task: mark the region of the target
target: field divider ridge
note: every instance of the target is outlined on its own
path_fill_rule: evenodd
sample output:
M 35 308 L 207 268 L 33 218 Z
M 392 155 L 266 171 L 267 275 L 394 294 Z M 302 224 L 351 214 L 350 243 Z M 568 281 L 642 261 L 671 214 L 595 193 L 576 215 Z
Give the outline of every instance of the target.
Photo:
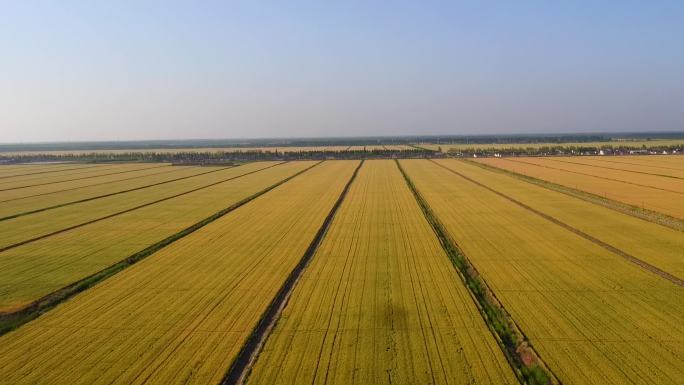
M 621 257 L 632 263 L 673 283 L 684 288 L 684 280 L 630 254 L 584 232 L 554 217 L 537 210 L 532 207 L 490 187 L 445 166 L 433 161 L 436 165 L 457 175 L 480 187 L 485 189 L 501 197 L 502 197 L 524 209 L 569 231 Z
M 0 248 L 0 252 L 2 252 L 33 242 L 59 234 L 68 231 L 117 216 L 165 201 L 195 192 L 204 189 L 239 178 L 265 170 L 285 163 L 287 162 L 282 162 L 261 169 L 252 171 L 247 173 L 232 177 L 199 187 L 150 202 L 145 203 L 128 209 L 117 212 L 98 218 L 78 224 L 46 234 L 26 240 Z
M 495 172 L 510 176 L 526 182 L 532 184 L 595 204 L 601 206 L 605 207 L 624 214 L 679 231 L 684 232 L 684 221 L 666 214 L 635 206 L 620 202 L 598 195 L 537 178 L 509 170 L 470 160 L 466 160 L 468 163 L 489 171 Z
M 171 167 L 167 165 L 148 167 L 130 170 L 120 171 L 109 173 L 95 175 L 84 177 L 75 178 L 37 184 L 20 186 L 11 188 L 0 189 L 0 192 L 14 190 L 23 189 L 27 188 L 47 185 L 67 182 L 72 181 L 90 179 L 100 177 L 120 174 L 132 172 L 152 169 L 166 167 Z
M 294 268 L 262 315 L 259 321 L 235 358 L 220 384 L 227 385 L 244 384 L 251 371 L 252 367 L 278 320 L 300 278 L 323 240 L 338 210 L 345 198 L 359 171 L 364 164 L 364 160 L 361 160 L 318 230 L 299 262 Z
M 437 152 L 437 151 L 424 147 L 419 146 L 414 144 L 410 144 L 410 143 L 406 145 L 408 146 L 418 150 L 431 152 L 433 153 Z
M 23 216 L 71 205 L 108 197 L 144 189 L 178 181 L 204 175 L 211 173 L 220 171 L 235 167 L 236 166 L 229 166 L 215 169 L 210 171 L 173 179 L 152 184 L 115 192 L 64 203 L 43 208 L 15 214 L 0 218 L 0 221 L 3 221 Z M 84 186 L 86 187 L 91 187 L 92 186 Z M 111 181 L 106 183 L 112 183 Z
M 521 384 L 540 385 L 562 385 L 560 381 L 543 360 L 524 333 L 468 258 L 449 234 L 403 168 L 399 161 L 394 159 L 404 179 L 421 209 L 426 219 L 430 224 L 443 249 L 451 261 L 455 271 L 462 281 L 488 327 L 508 361 Z
M 317 166 L 324 161 L 320 161 L 271 185 L 221 210 L 198 222 L 160 241 L 155 243 L 132 255 L 100 271 L 64 287 L 41 298 L 18 310 L 10 313 L 0 313 L 0 336 L 36 318 L 42 314 L 79 293 L 99 283 L 160 250 L 244 205 Z M 283 162 L 276 165 L 287 163 Z

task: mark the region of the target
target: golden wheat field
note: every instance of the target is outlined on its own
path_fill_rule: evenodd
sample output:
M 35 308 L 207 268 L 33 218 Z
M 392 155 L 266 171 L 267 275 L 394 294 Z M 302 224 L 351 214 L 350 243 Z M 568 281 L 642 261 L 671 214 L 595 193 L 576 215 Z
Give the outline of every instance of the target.
M 395 163 L 388 160 L 378 160 L 365 163 L 313 260 L 294 292 L 276 328 L 272 333 L 249 378 L 248 384 L 327 384 L 455 383 L 504 384 L 517 382 L 512 371 L 473 302 L 420 210 Z
M 163 163 L 46 163 L 0 165 L 0 384 L 255 384 L 684 384 L 684 157 L 683 156 L 615 156 L 276 161 L 206 166 Z M 403 145 L 365 145 L 366 150 L 407 150 L 414 147 Z M 361 152 L 365 146 L 327 146 L 328 151 Z
M 682 348 L 684 340 L 684 288 L 531 211 L 485 188 L 430 161 L 409 161 L 401 163 L 452 236 L 552 370 L 564 384 L 678 383 L 684 377 L 684 357 Z
M 635 207 L 655 211 L 679 219 L 684 219 L 684 205 L 680 202 L 684 201 L 683 179 L 679 177 L 659 175 L 648 173 L 636 173 L 626 170 L 602 167 L 594 167 L 554 158 L 483 158 L 476 161 L 496 167 L 571 188 L 581 190 L 594 195 L 618 201 Z

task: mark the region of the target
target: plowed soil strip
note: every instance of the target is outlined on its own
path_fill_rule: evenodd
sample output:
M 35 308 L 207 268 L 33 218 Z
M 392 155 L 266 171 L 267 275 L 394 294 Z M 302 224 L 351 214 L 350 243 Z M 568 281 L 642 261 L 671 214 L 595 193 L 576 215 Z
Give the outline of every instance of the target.
M 81 169 L 92 169 L 97 167 L 97 165 L 88 165 L 90 166 L 67 168 L 55 170 L 50 170 L 20 174 L 16 174 L 4 176 L 1 176 L 0 179 L 5 179 L 9 178 L 22 176 L 35 175 L 49 173 L 67 171 Z
M 610 245 L 590 235 L 555 218 L 539 211 L 509 196 L 491 188 L 475 180 L 447 167 L 431 160 L 435 164 L 452 173 L 457 175 L 466 180 L 496 194 L 529 211 L 576 234 L 633 263 L 661 277 L 666 279 L 679 286 L 684 287 L 684 280 L 683 280 L 644 261 Z
M 281 185 L 306 172 L 322 163 L 322 161 L 314 164 L 258 192 L 235 203 L 190 226 L 183 230 L 147 247 L 123 260 L 86 278 L 80 280 L 41 298 L 21 309 L 10 313 L 0 313 L 0 336 L 32 320 L 64 301 L 106 279 L 134 264 L 176 241 L 194 232 Z M 286 161 L 266 168 L 231 178 L 234 179 L 286 163 Z
M 74 201 L 64 203 L 43 208 L 38 209 L 15 214 L 0 218 L 0 221 L 2 221 L 18 217 L 67 206 L 112 196 L 134 191 L 140 190 L 177 181 L 186 179 L 228 169 L 232 167 L 225 167 L 213 169 L 210 171 L 188 176 L 173 179 L 148 185 L 115 192 Z
M 654 176 L 669 178 L 676 179 L 684 179 L 684 178 L 679 177 L 671 175 L 663 174 L 652 173 L 640 171 L 631 170 L 620 168 L 604 166 L 603 165 L 570 161 L 553 158 L 550 157 L 546 159 L 556 162 L 560 162 L 574 165 L 578 165 L 597 168 L 614 170 L 624 172 L 640 174 Z
M 469 164 L 491 171 L 497 172 L 512 176 L 520 180 L 554 191 L 614 210 L 618 212 L 679 231 L 684 231 L 684 222 L 680 219 L 669 216 L 663 213 L 650 210 L 634 206 L 607 198 L 585 191 L 576 189 L 545 180 L 539 179 L 528 175 L 522 174 L 506 169 L 479 162 L 475 162 L 468 160 Z
M 275 325 L 299 279 L 321 243 L 338 209 L 341 205 L 364 162 L 363 159 L 354 171 L 346 185 L 299 262 L 291 272 L 269 305 L 267 309 L 243 347 L 236 357 L 221 384 L 225 385 L 242 384 L 249 373 L 270 332 Z
M 19 242 L 2 248 L 0 248 L 0 252 L 15 248 L 38 240 L 46 238 L 71 230 L 78 228 L 123 214 L 145 207 L 181 196 L 185 195 L 223 183 L 268 169 L 282 164 L 286 162 L 282 162 L 274 165 L 222 180 L 190 190 L 150 202 L 145 203 L 131 208 L 114 213 L 98 218 L 78 224 L 46 234 Z
M 621 183 L 623 183 L 637 186 L 652 189 L 674 193 L 679 194 L 684 194 L 684 193 L 678 191 L 660 188 L 652 186 L 616 179 L 598 176 L 586 173 L 576 171 L 572 171 L 561 168 L 552 167 L 550 166 L 537 164 L 532 162 L 528 162 L 520 160 L 515 160 L 508 158 L 504 158 L 507 160 L 512 162 L 521 163 L 534 166 L 566 172 L 574 174 L 587 176 L 600 179 Z
M 56 181 L 27 185 L 19 186 L 10 188 L 0 189 L 0 192 L 5 191 L 21 189 L 32 187 L 42 186 L 47 185 L 72 181 L 90 179 L 105 176 L 113 175 L 122 174 L 135 171 L 145 170 L 163 167 L 170 167 L 167 165 L 163 165 L 159 166 L 151 167 L 146 167 L 129 170 L 119 171 L 110 173 L 100 174 L 84 177 L 75 178 Z

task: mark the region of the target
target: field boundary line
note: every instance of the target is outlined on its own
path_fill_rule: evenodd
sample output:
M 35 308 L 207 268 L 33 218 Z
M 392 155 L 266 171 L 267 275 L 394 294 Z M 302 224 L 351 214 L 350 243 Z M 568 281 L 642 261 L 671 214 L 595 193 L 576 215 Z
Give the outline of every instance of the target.
M 186 236 L 274 189 L 324 162 L 320 161 L 283 179 L 221 210 L 198 222 L 162 240 L 157 242 L 130 256 L 100 271 L 64 287 L 39 299 L 20 309 L 9 313 L 0 313 L 0 336 L 32 320 L 79 293 L 101 282 Z
M 255 362 L 262 350 L 271 332 L 276 325 L 282 312 L 286 306 L 291 295 L 299 280 L 324 238 L 339 208 L 343 202 L 365 160 L 361 160 L 318 230 L 299 262 L 291 272 L 263 314 L 252 332 L 243 345 L 220 384 L 227 385 L 243 384 L 248 377 Z
M 491 171 L 511 176 L 520 180 L 588 202 L 594 204 L 605 207 L 630 216 L 679 231 L 684 232 L 684 221 L 666 214 L 631 205 L 594 194 L 555 183 L 494 166 L 469 160 L 464 160 L 469 164 Z
M 82 169 L 86 170 L 94 168 L 98 165 L 96 164 L 92 164 L 94 165 L 89 165 L 89 167 L 79 167 L 69 168 L 58 170 L 50 170 L 24 174 L 17 174 L 13 175 L 1 176 L 0 179 L 6 179 L 16 177 L 34 175 L 58 172 L 75 170 Z
M 108 197 L 144 189 L 191 178 L 236 167 L 237 166 L 230 166 L 215 169 L 210 171 L 173 179 L 143 186 L 97 196 L 64 203 L 43 208 L 24 212 L 15 214 L 0 218 L 0 222 L 3 221 L 19 217 L 71 205 Z M 64 191 L 69 191 L 98 185 L 91 185 L 72 189 Z M 104 184 L 128 180 L 126 179 L 122 180 L 102 183 Z M 39 195 L 49 195 L 49 193 Z M 22 199 L 21 197 L 14 200 Z M 141 177 L 136 177 L 131 179 L 139 178 Z
M 497 343 L 502 351 L 521 384 L 562 384 L 557 377 L 546 364 L 490 287 L 446 229 L 403 168 L 399 161 L 395 160 L 408 186 L 444 250 L 451 261 L 455 271 L 463 283 Z
M 622 250 L 617 248 L 554 217 L 537 210 L 530 206 L 490 187 L 441 164 L 433 161 L 438 166 L 459 176 L 464 179 L 501 197 L 537 215 L 605 249 L 648 271 L 657 275 L 681 287 L 684 287 L 684 280 L 665 271 Z
M 223 183 L 265 170 L 288 162 L 282 162 L 264 168 L 222 180 L 206 185 L 176 194 L 150 202 L 145 203 L 128 209 L 117 212 L 98 218 L 78 224 L 74 225 L 46 234 L 26 240 L 0 248 L 0 253 L 29 243 L 31 243 L 46 238 L 81 227 L 104 220 L 130 212 L 149 206 L 168 200 L 192 193 L 201 190 Z
M 550 166 L 545 165 L 541 165 L 521 160 L 516 160 L 509 158 L 504 159 L 516 163 L 521 163 L 538 167 L 561 171 L 570 173 L 580 175 L 621 183 L 647 188 L 678 194 L 684 194 L 684 192 L 675 191 L 657 187 L 616 179 L 598 176 L 586 173 L 578 172 Z
M 551 157 L 549 157 L 548 160 L 570 164 L 591 167 L 620 171 L 645 175 L 661 177 L 676 179 L 684 179 L 684 178 L 679 177 L 671 175 L 650 173 L 641 171 L 628 170 L 619 168 L 598 165 L 583 163 L 573 162 L 565 160 L 562 160 Z
M 407 144 L 407 146 L 414 148 L 418 150 L 432 152 L 436 152 L 438 151 L 427 148 L 423 147 L 413 144 Z
M 131 172 L 140 171 L 158 168 L 167 167 L 171 167 L 166 164 L 159 166 L 141 168 L 132 170 L 120 171 L 109 173 L 101 174 L 90 176 L 63 180 L 36 184 L 31 185 L 27 185 L 10 188 L 0 189 L 0 192 L 22 189 L 47 185 L 67 182 L 81 180 L 89 179 L 106 176 L 113 175 L 121 174 Z

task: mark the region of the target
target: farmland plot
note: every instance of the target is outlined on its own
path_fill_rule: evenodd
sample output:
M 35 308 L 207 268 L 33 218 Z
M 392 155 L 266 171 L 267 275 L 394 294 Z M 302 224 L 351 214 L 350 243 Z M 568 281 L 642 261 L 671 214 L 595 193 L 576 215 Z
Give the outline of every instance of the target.
M 0 178 L 5 179 L 10 177 L 19 176 L 30 174 L 45 174 L 62 170 L 69 169 L 96 167 L 96 165 L 88 164 L 80 164 L 60 163 L 58 164 L 22 164 L 2 165 L 0 168 Z
M 238 167 L 228 168 L 212 173 L 206 173 L 171 183 L 86 202 L 57 208 L 7 220 L 0 221 L 0 250 L 9 246 L 25 242 L 94 220 L 129 210 L 180 194 L 207 187 L 225 180 L 268 167 L 276 165 L 278 162 L 257 162 Z
M 569 161 L 564 158 L 550 157 L 552 158 L 525 158 L 511 159 L 514 161 L 572 173 L 577 175 L 590 176 L 603 179 L 631 184 L 638 186 L 648 187 L 669 192 L 684 194 L 684 180 L 661 175 L 656 175 L 649 173 L 635 173 L 630 171 L 615 168 L 599 167 L 592 165 L 581 164 L 574 161 Z
M 684 233 L 640 219 L 551 190 L 526 182 L 505 174 L 487 170 L 467 162 L 455 160 L 436 160 L 437 163 L 475 180 L 499 192 L 533 208 L 631 255 L 655 266 L 684 280 L 684 259 L 682 255 L 684 248 Z
M 682 383 L 684 374 L 684 289 L 527 210 L 494 193 L 452 173 L 429 161 L 409 160 L 400 162 L 435 213 L 556 376 L 565 384 L 626 384 Z
M 31 174 L 0 179 L 0 192 L 9 191 L 15 189 L 22 189 L 34 186 L 70 181 L 86 180 L 92 178 L 107 175 L 115 175 L 132 171 L 163 167 L 169 167 L 169 165 L 149 163 L 144 164 L 128 163 L 130 164 L 102 165 L 98 165 L 90 167 L 79 167 L 62 171 L 47 173 Z
M 595 157 L 569 157 L 557 158 L 558 160 L 601 168 L 615 169 L 633 173 L 646 174 L 673 178 L 684 179 L 684 164 L 679 167 L 672 167 L 665 164 L 665 158 L 659 156 L 655 157 L 651 157 L 654 161 L 647 162 L 643 164 L 635 162 L 635 157 L 625 157 L 611 156 L 609 157 L 601 156 Z M 660 158 L 661 162 L 657 162 Z
M 366 161 L 335 217 L 326 236 L 294 291 L 276 327 L 269 337 L 248 380 L 248 384 L 378 384 L 403 383 L 500 384 L 517 382 L 509 365 L 444 251 L 394 162 L 383 161 Z
M 222 379 L 234 357 L 273 297 L 307 248 L 352 174 L 357 162 L 340 161 L 323 163 L 224 216 L 95 287 L 82 293 L 30 323 L 0 338 L 0 376 L 5 384 L 30 384 L 38 381 L 51 384 L 216 384 Z
M 18 309 L 41 297 L 101 270 L 177 233 L 186 228 L 294 174 L 312 166 L 316 162 L 292 162 L 264 170 L 185 195 L 168 200 L 27 244 L 0 253 L 0 313 Z
M 22 214 L 82 200 L 95 198 L 107 195 L 190 177 L 196 175 L 221 170 L 217 167 L 197 167 L 176 166 L 147 169 L 120 174 L 104 176 L 95 178 L 64 182 L 38 186 L 24 189 L 18 189 L 0 192 L 0 220 L 9 216 Z
M 684 163 L 684 157 L 681 155 L 664 155 L 660 156 L 620 156 L 607 158 L 605 159 L 618 160 L 622 162 L 627 162 L 648 165 L 654 165 L 662 167 L 674 168 L 679 167 L 680 170 Z
M 507 158 L 482 158 L 477 160 L 479 162 L 554 183 L 625 203 L 637 207 L 656 211 L 680 219 L 684 219 L 684 207 L 681 203 L 684 195 L 675 191 L 667 191 L 644 185 L 638 185 L 623 181 L 613 180 L 561 170 L 557 168 L 553 169 L 529 163 L 525 163 Z

